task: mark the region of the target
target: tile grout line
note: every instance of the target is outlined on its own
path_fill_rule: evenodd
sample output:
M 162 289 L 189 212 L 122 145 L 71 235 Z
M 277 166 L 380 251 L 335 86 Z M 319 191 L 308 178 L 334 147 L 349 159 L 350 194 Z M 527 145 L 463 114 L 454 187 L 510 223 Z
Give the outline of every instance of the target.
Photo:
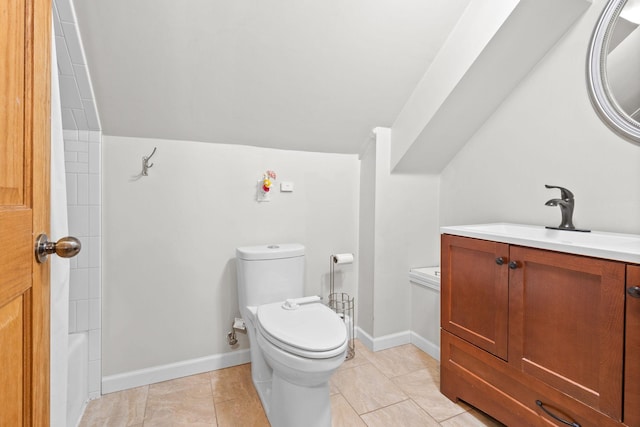
M 220 426 L 219 425 L 218 416 L 218 411 L 216 407 L 215 400 L 215 398 L 213 388 L 213 383 L 212 372 L 214 371 L 210 371 L 206 374 L 208 374 L 208 380 L 209 386 L 211 393 L 211 402 L 213 407 L 215 423 L 216 427 Z
M 144 427 L 145 422 L 146 418 L 146 414 L 148 406 L 149 394 L 150 385 L 147 385 L 146 388 L 146 392 L 144 408 L 143 412 L 142 425 Z
M 409 400 L 413 401 L 414 400 L 410 397 L 406 397 L 406 398 L 396 402 L 388 404 L 372 410 L 357 415 L 360 417 L 363 415 L 371 414 L 372 413 L 380 410 L 385 409 L 405 401 Z M 346 398 L 344 399 L 348 402 Z M 357 413 L 357 411 L 353 410 Z M 420 409 L 422 409 L 421 406 Z

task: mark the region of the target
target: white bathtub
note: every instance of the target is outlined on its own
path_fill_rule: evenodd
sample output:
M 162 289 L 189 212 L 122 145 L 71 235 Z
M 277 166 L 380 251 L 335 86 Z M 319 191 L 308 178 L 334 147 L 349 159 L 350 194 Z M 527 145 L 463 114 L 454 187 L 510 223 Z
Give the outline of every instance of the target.
M 412 269 L 409 273 L 409 279 L 411 286 L 411 294 L 412 314 L 411 319 L 412 343 L 436 359 L 440 360 L 440 271 L 439 267 L 427 267 Z
M 74 427 L 78 425 L 85 409 L 88 399 L 88 332 L 69 334 L 68 341 L 68 381 L 67 404 L 67 427 Z

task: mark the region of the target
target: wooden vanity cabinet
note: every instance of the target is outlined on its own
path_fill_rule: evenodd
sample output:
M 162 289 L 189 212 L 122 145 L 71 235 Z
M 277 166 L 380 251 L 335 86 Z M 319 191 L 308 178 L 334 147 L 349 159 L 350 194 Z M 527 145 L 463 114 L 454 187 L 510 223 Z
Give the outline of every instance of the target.
M 494 416 L 508 425 L 557 426 L 568 425 L 554 419 L 547 411 L 564 420 L 582 427 L 620 426 L 623 420 L 623 389 L 629 382 L 637 384 L 637 374 L 627 370 L 624 384 L 625 288 L 625 263 L 444 234 L 442 238 L 442 298 L 441 391 L 452 400 L 462 399 Z M 627 354 L 627 363 L 639 363 L 640 345 L 636 345 L 636 355 Z M 506 354 L 498 344 L 507 342 Z M 638 394 L 631 398 L 639 406 Z M 636 421 L 626 423 L 630 426 L 640 426 Z M 627 300 L 627 315 L 631 307 Z
M 621 420 L 622 412 L 623 341 L 624 333 L 625 267 L 624 263 L 522 247 L 511 246 L 510 257 L 518 263 L 518 267 L 510 271 L 509 320 L 509 363 L 516 368 L 616 419 Z
M 631 290 L 627 295 L 625 311 L 626 315 L 625 344 L 624 417 L 625 424 L 636 427 L 640 425 L 640 299 L 635 291 L 634 287 L 640 287 L 640 266 L 630 264 L 627 268 L 627 289 Z
M 442 235 L 442 251 L 448 256 L 443 256 L 441 262 L 441 270 L 447 274 L 441 274 L 441 280 L 447 282 L 441 285 L 441 324 L 444 329 L 503 359 L 507 358 L 508 290 L 508 270 L 506 264 L 508 256 L 508 245 L 484 240 L 461 238 L 454 236 Z

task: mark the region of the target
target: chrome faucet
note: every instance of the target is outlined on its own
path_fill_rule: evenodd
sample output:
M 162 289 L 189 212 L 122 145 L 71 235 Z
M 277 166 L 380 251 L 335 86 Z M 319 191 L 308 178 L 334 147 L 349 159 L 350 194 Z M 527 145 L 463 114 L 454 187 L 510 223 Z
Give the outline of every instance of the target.
M 561 190 L 561 198 L 556 198 L 548 200 L 545 204 L 547 206 L 559 206 L 561 211 L 561 217 L 562 215 L 561 224 L 557 227 L 545 227 L 548 228 L 564 230 L 584 231 L 582 230 L 577 230 L 573 224 L 572 219 L 574 208 L 574 196 L 572 192 L 565 188 L 557 186 L 545 185 L 546 188 L 556 188 Z

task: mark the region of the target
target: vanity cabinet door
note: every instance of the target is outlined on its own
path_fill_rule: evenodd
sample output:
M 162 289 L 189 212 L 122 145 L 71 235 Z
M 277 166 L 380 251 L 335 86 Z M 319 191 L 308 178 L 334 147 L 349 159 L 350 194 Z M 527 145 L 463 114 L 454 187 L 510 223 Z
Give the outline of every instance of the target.
M 441 324 L 442 328 L 463 339 L 505 360 L 507 356 L 508 288 L 508 245 L 501 243 L 443 234 L 442 238 L 441 267 Z
M 632 290 L 626 296 L 626 321 L 625 344 L 625 379 L 624 402 L 624 421 L 626 425 L 634 427 L 640 427 L 640 299 L 636 295 L 635 289 L 629 288 L 640 287 L 640 266 L 630 265 L 627 268 L 627 289 Z
M 621 420 L 622 414 L 624 311 L 625 297 L 625 267 L 623 263 L 522 247 L 511 246 L 510 251 L 511 260 L 517 262 L 516 269 L 510 269 L 509 321 L 509 363 L 516 369 L 530 375 L 617 420 Z M 553 407 L 553 402 L 545 401 L 545 396 L 539 396 L 541 402 Z

